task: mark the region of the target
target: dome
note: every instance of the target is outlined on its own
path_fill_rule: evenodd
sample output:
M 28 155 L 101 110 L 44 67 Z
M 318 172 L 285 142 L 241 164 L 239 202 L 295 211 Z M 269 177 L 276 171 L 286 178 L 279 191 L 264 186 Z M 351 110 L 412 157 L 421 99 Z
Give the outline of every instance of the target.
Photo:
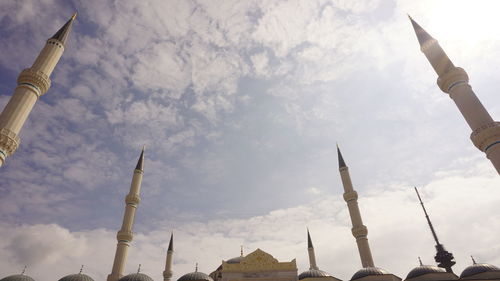
M 408 274 L 406 278 L 407 279 L 413 278 L 424 275 L 424 274 L 435 273 L 440 273 L 447 272 L 442 268 L 440 268 L 436 266 L 428 265 L 421 265 L 411 270 Z
M 145 274 L 141 273 L 134 273 L 127 275 L 119 279 L 118 281 L 154 281 L 153 279 Z
M 78 274 L 74 274 L 68 275 L 58 280 L 60 281 L 94 281 L 92 278 L 85 274 L 80 273 Z
M 195 272 L 189 273 L 184 275 L 177 280 L 178 281 L 213 281 L 213 279 L 204 273 L 195 271 L 197 272 Z
M 500 271 L 500 268 L 497 267 L 493 265 L 482 263 L 476 263 L 470 266 L 469 266 L 461 273 L 460 278 L 461 278 L 469 277 L 480 273 L 487 272 L 496 271 Z
M 311 269 L 300 274 L 298 278 L 300 280 L 307 278 L 317 278 L 326 277 L 330 277 L 332 276 L 328 273 L 324 271 L 315 269 Z
M 17 275 L 13 275 L 3 278 L 4 279 L 0 279 L 0 281 L 34 281 L 34 279 L 29 276 L 22 274 L 15 274 Z
M 231 264 L 236 264 L 241 262 L 244 258 L 244 256 L 237 256 L 239 257 L 235 257 L 230 259 L 226 261 L 226 263 Z
M 358 271 L 352 276 L 351 280 L 354 280 L 362 278 L 368 276 L 377 275 L 381 275 L 390 274 L 390 273 L 383 269 L 375 267 L 365 267 L 367 268 L 363 268 Z

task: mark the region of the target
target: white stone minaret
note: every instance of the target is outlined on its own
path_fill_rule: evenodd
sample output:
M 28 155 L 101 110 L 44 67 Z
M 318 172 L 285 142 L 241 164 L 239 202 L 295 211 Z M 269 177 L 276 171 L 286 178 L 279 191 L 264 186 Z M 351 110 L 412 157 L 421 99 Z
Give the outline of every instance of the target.
M 144 171 L 144 148 L 143 148 L 134 172 L 129 193 L 125 198 L 126 206 L 122 226 L 117 235 L 117 247 L 114 260 L 111 274 L 108 274 L 107 281 L 116 281 L 124 275 L 124 268 L 127 258 L 128 249 L 133 238 L 132 228 L 134 223 L 135 213 L 140 200 L 140 191 L 142 179 Z
M 310 265 L 310 270 L 317 270 L 319 269 L 316 262 L 315 254 L 313 245 L 312 240 L 310 236 L 309 230 L 307 230 L 308 240 L 308 250 Z
M 494 121 L 475 94 L 468 83 L 469 79 L 467 74 L 461 67 L 455 67 L 451 61 L 435 39 L 432 37 L 419 25 L 410 17 L 411 22 L 417 36 L 421 49 L 431 64 L 438 76 L 437 84 L 443 92 L 447 93 L 456 104 L 472 131 L 470 138 L 475 146 L 480 150 L 486 153 L 487 158 L 490 159 L 498 173 L 500 173 L 500 122 Z
M 11 98 L 0 115 L 0 167 L 4 164 L 7 157 L 13 154 L 20 144 L 20 138 L 19 134 L 23 126 L 36 102 L 42 95 L 46 93 L 51 84 L 50 76 L 63 53 L 65 48 L 67 39 L 71 30 L 72 24 L 76 17 L 76 12 L 66 23 L 64 26 L 59 29 L 55 35 L 48 39 L 45 46 L 36 59 L 33 65 L 29 68 L 23 70 L 17 80 L 17 85 Z
M 338 158 L 339 164 L 339 169 L 344 189 L 344 193 L 343 197 L 347 203 L 348 208 L 352 224 L 352 233 L 356 240 L 361 261 L 362 267 L 374 267 L 374 264 L 372 256 L 367 237 L 368 232 L 367 227 L 363 224 L 359 208 L 357 201 L 358 197 L 357 192 L 353 188 L 348 168 L 345 163 L 341 153 L 337 145 Z
M 173 275 L 172 267 L 173 263 L 173 251 L 174 253 L 173 246 L 173 234 L 172 232 L 169 244 L 166 258 L 166 262 L 165 269 L 163 273 L 164 281 L 171 281 L 171 279 Z

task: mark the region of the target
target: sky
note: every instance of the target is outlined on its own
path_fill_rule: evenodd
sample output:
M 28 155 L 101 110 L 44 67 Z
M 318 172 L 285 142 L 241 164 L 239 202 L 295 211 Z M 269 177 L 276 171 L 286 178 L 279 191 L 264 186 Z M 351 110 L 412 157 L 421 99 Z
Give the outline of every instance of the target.
M 31 65 L 45 43 L 75 11 L 79 11 L 63 55 L 51 77 L 52 87 L 36 104 L 21 133 L 21 146 L 0 170 L 0 278 L 20 272 L 27 265 L 27 274 L 38 280 L 56 280 L 81 269 L 95 280 L 104 280 L 110 272 L 124 209 L 124 201 L 142 145 L 146 145 L 145 171 L 126 272 L 133 273 L 141 263 L 141 272 L 161 281 L 169 235 L 174 231 L 174 280 L 193 270 L 197 262 L 201 271 L 209 274 L 225 260 L 239 255 L 241 244 L 246 254 L 260 248 L 281 261 L 297 260 L 299 273 L 308 269 L 306 226 L 311 230 L 319 268 L 347 281 L 361 267 L 339 178 L 336 145 L 340 146 L 359 195 L 360 208 L 367 227 L 375 264 L 403 278 L 417 264 L 419 255 L 425 264 L 433 264 L 434 243 L 412 186 L 419 187 L 441 242 L 456 256 L 458 274 L 471 263 L 470 254 L 479 261 L 500 266 L 499 176 L 485 155 L 474 147 L 469 138 L 471 131 L 451 99 L 437 88 L 436 76 L 419 47 L 407 13 L 436 38 L 455 64 L 467 70 L 473 90 L 496 121 L 500 118 L 500 100 L 496 89 L 500 81 L 497 67 L 500 63 L 500 19 L 496 14 L 500 6 L 497 1 L 435 0 L 410 1 L 374 0 L 180 0 L 122 1 L 2 0 L 0 6 L 0 108 L 4 107 L 14 90 L 18 73 Z

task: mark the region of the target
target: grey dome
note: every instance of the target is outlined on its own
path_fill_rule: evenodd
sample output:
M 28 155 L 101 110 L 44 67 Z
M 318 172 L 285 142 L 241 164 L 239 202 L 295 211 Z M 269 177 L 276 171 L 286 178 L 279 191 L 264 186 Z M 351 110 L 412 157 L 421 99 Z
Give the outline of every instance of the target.
M 241 262 L 244 258 L 244 256 L 237 256 L 239 257 L 235 257 L 230 259 L 226 261 L 226 263 L 231 264 L 236 264 Z
M 34 281 L 34 279 L 29 276 L 22 274 L 18 274 L 14 275 L 11 275 L 6 277 L 2 279 L 0 279 L 0 281 Z
M 177 280 L 178 281 L 213 281 L 213 279 L 204 273 L 200 272 L 193 272 L 184 275 Z
M 92 278 L 85 274 L 80 273 L 78 274 L 74 274 L 68 275 L 58 280 L 61 281 L 94 281 Z
M 497 267 L 493 265 L 482 263 L 477 263 L 470 266 L 469 266 L 461 273 L 460 278 L 463 278 L 472 276 L 480 273 L 487 272 L 496 271 L 500 271 L 500 268 Z
M 390 274 L 390 273 L 383 269 L 375 267 L 365 267 L 367 268 L 363 268 L 358 271 L 352 276 L 351 280 L 354 280 L 362 278 L 368 276 L 377 275 L 381 275 Z
M 424 274 L 433 273 L 441 273 L 446 272 L 444 269 L 436 266 L 430 265 L 421 265 L 411 270 L 408 274 L 406 278 L 407 279 L 413 278 L 424 275 Z
M 311 269 L 300 274 L 298 278 L 300 280 L 307 278 L 314 278 L 329 277 L 333 277 L 328 273 L 326 272 L 321 270 Z
M 154 281 L 153 279 L 145 274 L 141 273 L 134 273 L 127 275 L 119 279 L 118 281 Z

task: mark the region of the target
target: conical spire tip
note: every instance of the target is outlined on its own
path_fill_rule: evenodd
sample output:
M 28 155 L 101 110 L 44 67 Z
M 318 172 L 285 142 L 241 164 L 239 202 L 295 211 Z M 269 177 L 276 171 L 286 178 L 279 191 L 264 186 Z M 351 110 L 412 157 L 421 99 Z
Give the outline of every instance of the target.
M 337 144 L 338 160 L 339 164 L 339 168 L 346 167 L 346 165 L 340 150 L 338 144 Z
M 168 248 L 168 251 L 173 251 L 173 232 L 172 230 L 170 240 Z
M 313 248 L 313 245 L 311 237 L 309 231 L 308 227 L 307 229 L 308 243 L 308 248 Z

